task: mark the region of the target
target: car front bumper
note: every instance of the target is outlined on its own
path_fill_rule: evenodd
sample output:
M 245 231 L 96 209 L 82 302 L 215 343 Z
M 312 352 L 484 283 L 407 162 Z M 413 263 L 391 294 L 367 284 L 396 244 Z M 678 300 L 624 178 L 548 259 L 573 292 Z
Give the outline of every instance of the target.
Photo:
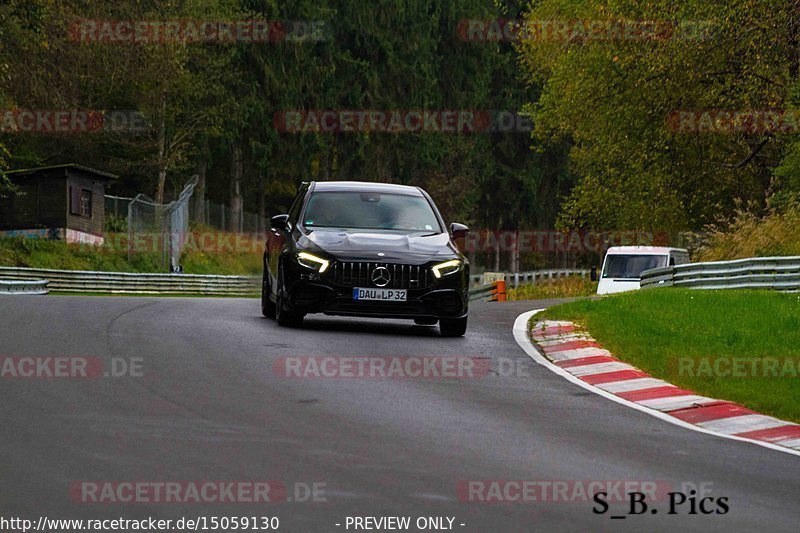
M 466 317 L 468 310 L 468 267 L 448 276 L 433 280 L 424 287 L 406 288 L 407 298 L 405 302 L 366 301 L 353 299 L 353 287 L 376 288 L 363 284 L 358 285 L 337 283 L 328 276 L 318 274 L 298 265 L 287 265 L 285 272 L 286 292 L 286 304 L 291 311 L 304 314 L 321 313 L 335 315 L 390 318 L 422 318 L 433 319 Z

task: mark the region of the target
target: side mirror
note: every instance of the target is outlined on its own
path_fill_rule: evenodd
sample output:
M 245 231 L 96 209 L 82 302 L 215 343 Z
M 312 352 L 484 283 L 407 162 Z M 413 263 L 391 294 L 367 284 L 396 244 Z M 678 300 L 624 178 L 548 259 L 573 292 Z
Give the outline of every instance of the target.
M 457 239 L 465 237 L 469 231 L 469 228 L 465 225 L 458 223 L 450 223 L 450 233 L 453 239 Z
M 289 214 L 281 214 L 271 217 L 271 227 L 274 229 L 284 230 L 288 229 L 288 224 Z

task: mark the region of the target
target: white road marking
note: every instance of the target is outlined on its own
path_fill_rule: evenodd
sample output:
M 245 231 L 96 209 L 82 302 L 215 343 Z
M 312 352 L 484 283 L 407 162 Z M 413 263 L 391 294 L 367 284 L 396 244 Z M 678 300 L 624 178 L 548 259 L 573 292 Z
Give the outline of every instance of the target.
M 639 405 L 666 412 L 675 410 L 688 408 L 696 405 L 700 405 L 708 403 L 716 403 L 718 400 L 697 395 L 684 395 L 637 401 Z
M 604 363 L 599 363 L 565 368 L 566 371 L 576 376 L 585 376 L 603 373 L 613 372 L 627 370 L 636 370 L 636 368 L 628 364 L 620 362 L 606 362 Z
M 592 342 L 595 340 L 593 338 L 585 334 L 581 333 L 575 334 L 571 333 L 557 339 L 551 340 L 547 340 L 537 341 L 540 346 L 544 347 L 548 347 L 566 343 L 569 342 L 585 341 Z
M 596 385 L 598 387 L 609 392 L 616 393 L 620 393 L 670 386 L 670 383 L 654 378 L 636 378 L 632 379 L 619 381 L 600 384 Z
M 593 356 L 612 356 L 612 354 L 607 350 L 599 348 L 582 348 L 564 351 L 547 352 L 547 356 L 552 359 L 561 361 L 565 360 L 576 359 Z
M 751 414 L 725 418 L 698 423 L 701 427 L 726 434 L 734 434 L 773 428 L 787 425 L 787 422 L 775 418 L 757 414 Z

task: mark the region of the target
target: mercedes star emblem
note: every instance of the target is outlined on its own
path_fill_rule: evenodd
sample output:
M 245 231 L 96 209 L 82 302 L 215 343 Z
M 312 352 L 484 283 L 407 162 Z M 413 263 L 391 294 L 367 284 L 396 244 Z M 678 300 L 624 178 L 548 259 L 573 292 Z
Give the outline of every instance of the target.
M 374 269 L 371 275 L 371 279 L 374 284 L 379 287 L 384 287 L 390 282 L 391 278 L 389 271 L 387 268 L 381 266 Z

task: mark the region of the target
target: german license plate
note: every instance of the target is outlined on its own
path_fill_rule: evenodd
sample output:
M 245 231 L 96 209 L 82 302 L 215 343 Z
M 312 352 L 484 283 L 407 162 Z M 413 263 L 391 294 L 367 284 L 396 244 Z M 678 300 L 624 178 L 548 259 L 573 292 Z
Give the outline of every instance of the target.
M 374 301 L 384 301 L 405 302 L 407 298 L 407 290 L 403 289 L 386 289 L 364 288 L 353 288 L 353 300 Z

